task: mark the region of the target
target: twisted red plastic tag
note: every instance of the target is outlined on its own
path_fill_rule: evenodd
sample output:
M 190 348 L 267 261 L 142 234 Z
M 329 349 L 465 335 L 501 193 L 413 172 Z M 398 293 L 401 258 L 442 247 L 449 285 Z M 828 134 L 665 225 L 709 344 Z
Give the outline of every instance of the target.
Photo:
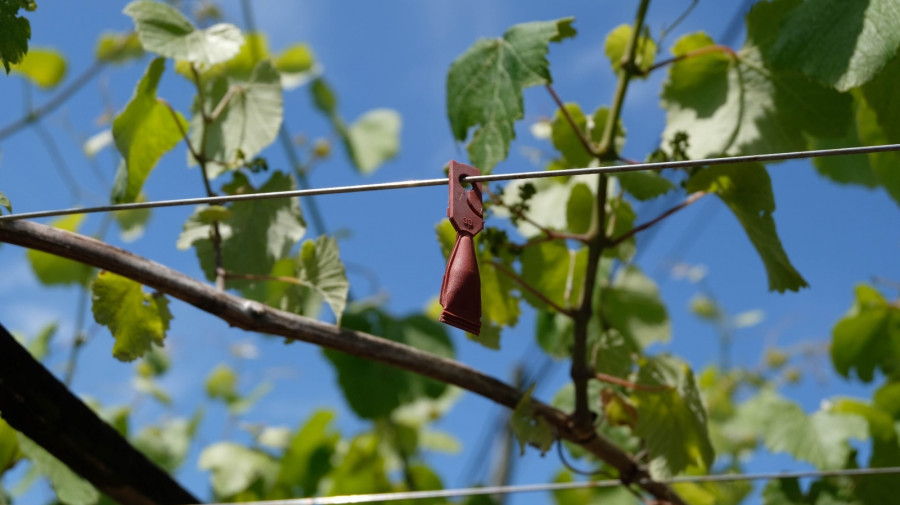
M 474 236 L 482 230 L 484 225 L 481 183 L 473 183 L 468 191 L 461 183 L 461 178 L 465 176 L 474 176 L 482 174 L 477 168 L 451 160 L 449 167 L 449 195 L 448 218 L 458 234 L 443 277 L 440 302 L 444 309 L 439 321 L 477 335 L 481 332 L 481 292 L 480 279 L 473 240 Z

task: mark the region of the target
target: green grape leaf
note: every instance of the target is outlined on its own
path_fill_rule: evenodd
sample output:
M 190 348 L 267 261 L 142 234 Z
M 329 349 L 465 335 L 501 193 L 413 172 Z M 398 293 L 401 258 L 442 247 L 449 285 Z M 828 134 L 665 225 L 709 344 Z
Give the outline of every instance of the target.
M 8 213 L 12 213 L 12 206 L 10 201 L 6 195 L 2 192 L 0 192 L 0 207 L 5 208 Z M 0 209 L 0 215 L 2 215 L 2 209 Z
M 142 237 L 151 216 L 151 211 L 148 207 L 144 209 L 136 209 L 117 211 L 113 214 L 120 230 L 120 235 L 123 241 L 128 242 L 132 242 Z M 146 202 L 146 195 L 141 191 L 135 199 L 135 202 Z
M 233 25 L 224 23 L 214 25 L 204 30 L 197 29 L 189 20 L 174 7 L 164 3 L 150 0 L 137 0 L 128 4 L 122 12 L 132 18 L 141 43 L 144 49 L 172 59 L 204 64 L 215 64 L 228 60 L 237 54 L 244 43 L 244 39 L 239 29 Z
M 841 488 L 837 480 L 819 480 L 812 483 L 807 493 L 803 492 L 797 478 L 771 479 L 762 490 L 762 504 L 767 505 L 852 505 L 860 502 L 856 500 L 851 489 L 846 489 L 847 484 L 843 484 L 846 488 Z
M 19 446 L 16 430 L 11 427 L 1 416 L 0 419 L 0 476 L 11 468 L 21 459 L 22 455 Z
M 24 456 L 30 460 L 40 474 L 47 476 L 60 502 L 70 505 L 93 505 L 99 501 L 100 493 L 88 482 L 71 470 L 63 463 L 36 443 L 21 433 L 16 433 L 18 446 Z
M 284 90 L 292 90 L 306 83 L 313 77 L 321 72 L 321 68 L 317 63 L 312 49 L 307 44 L 295 44 L 282 51 L 274 60 L 274 65 L 281 75 L 281 83 Z
M 591 321 L 590 335 L 599 335 L 593 339 L 589 336 L 588 343 L 593 359 L 593 366 L 595 371 L 622 378 L 627 378 L 632 371 L 634 360 L 634 355 L 638 354 L 639 350 L 635 344 L 624 337 L 619 331 L 612 329 L 604 331 L 599 327 L 599 323 L 596 319 Z
M 671 337 L 671 325 L 666 308 L 660 297 L 658 288 L 653 280 L 643 274 L 636 265 L 629 265 L 619 271 L 611 286 L 602 291 L 601 308 L 604 317 L 610 327 L 618 331 L 633 345 L 645 347 L 655 342 L 667 342 Z
M 310 90 L 314 104 L 317 109 L 326 115 L 332 117 L 337 113 L 337 98 L 331 86 L 322 78 L 318 78 L 313 81 Z
M 198 465 L 201 470 L 211 471 L 211 485 L 216 498 L 229 498 L 248 489 L 259 481 L 268 487 L 277 479 L 279 464 L 269 455 L 262 451 L 248 448 L 232 442 L 219 442 L 205 448 L 200 455 Z
M 585 167 L 593 160 L 594 156 L 586 150 L 577 133 L 573 131 L 573 127 L 565 117 L 561 110 L 557 109 L 551 122 L 551 140 L 554 146 L 560 153 L 568 165 L 572 167 Z M 565 103 L 565 107 L 580 133 L 585 138 L 589 138 L 590 134 L 588 130 L 587 118 L 581 110 L 577 103 Z
M 898 433 L 891 415 L 877 405 L 871 405 L 855 400 L 843 398 L 835 401 L 833 407 L 834 412 L 857 415 L 866 420 L 872 443 L 872 451 L 869 461 L 869 467 L 890 467 L 900 465 L 900 443 L 898 443 Z M 858 481 L 856 492 L 862 498 L 864 503 L 888 503 L 894 499 L 898 490 L 896 478 L 890 475 L 872 475 Z
M 755 428 L 760 435 L 766 448 L 773 452 L 787 452 L 797 459 L 808 462 L 823 470 L 843 469 L 853 449 L 848 442 L 851 438 L 863 440 L 869 436 L 866 421 L 857 415 L 842 413 L 831 410 L 821 410 L 807 416 L 798 405 L 779 396 L 770 390 L 763 390 L 738 408 L 737 417 Z
M 381 440 L 373 433 L 364 433 L 351 440 L 332 471 L 325 477 L 325 481 L 329 483 L 322 492 L 323 496 L 362 494 L 388 492 L 394 491 L 389 479 L 387 465 L 381 447 Z
M 670 356 L 659 356 L 643 361 L 636 381 L 640 384 L 666 386 L 660 391 L 635 390 L 633 400 L 638 410 L 638 422 L 634 432 L 644 440 L 651 459 L 649 469 L 656 479 L 678 474 L 690 467 L 708 470 L 714 459 L 714 451 L 708 435 L 706 410 L 701 401 L 700 396 L 692 371 L 688 365 Z
M 210 373 L 207 377 L 205 384 L 206 393 L 209 398 L 222 400 L 227 403 L 231 403 L 235 401 L 239 398 L 236 388 L 238 378 L 236 373 L 230 366 L 223 364 L 219 364 Z
M 567 315 L 557 313 L 544 310 L 539 310 L 536 316 L 535 327 L 535 334 L 538 343 L 544 351 L 554 359 L 566 359 L 571 357 L 571 349 L 573 345 L 574 325 L 572 318 Z
M 66 74 L 67 64 L 64 56 L 59 52 L 53 49 L 41 49 L 33 48 L 22 58 L 21 62 L 13 66 L 12 70 L 17 73 L 20 73 L 33 83 L 42 88 L 47 89 L 51 89 L 57 86 L 62 80 Z
M 879 179 L 869 158 L 875 155 L 867 156 L 845 156 L 817 157 L 812 160 L 817 172 L 821 175 L 835 182 L 842 184 L 857 184 L 871 189 L 879 185 Z M 875 119 L 874 114 L 862 100 L 857 100 L 856 121 L 852 121 L 845 136 L 841 138 L 810 138 L 810 149 L 817 150 L 831 149 L 867 145 L 873 145 L 873 143 L 887 143 L 887 141 L 861 140 L 861 130 L 867 130 L 871 132 L 876 129 L 880 135 L 880 128 L 874 123 Z M 873 123 L 867 126 L 862 123 L 868 121 Z M 883 153 L 891 155 L 894 153 Z
M 500 38 L 479 40 L 451 64 L 447 79 L 447 107 L 450 124 L 455 140 L 466 141 L 470 127 L 477 127 L 468 146 L 470 161 L 485 173 L 490 173 L 497 163 L 506 158 L 510 144 L 515 136 L 514 122 L 524 117 L 523 88 L 552 83 L 546 56 L 550 42 L 557 42 L 574 35 L 575 31 L 571 26 L 574 18 L 565 18 L 553 21 L 525 23 L 513 26 Z
M 165 67 L 165 59 L 156 57 L 150 64 L 126 107 L 113 121 L 112 133 L 117 147 L 125 162 L 119 168 L 113 190 L 113 203 L 128 203 L 135 202 L 147 177 L 162 156 L 176 145 L 182 138 L 181 131 L 186 131 L 187 123 L 177 111 L 174 116 L 167 106 L 159 102 L 156 95 L 157 87 Z
M 891 0 L 872 0 L 864 2 L 848 2 L 840 0 L 811 0 L 805 1 L 792 0 L 780 2 L 792 8 L 780 25 L 772 24 L 768 27 L 777 33 L 777 39 L 771 49 L 770 57 L 774 65 L 800 69 L 806 75 L 840 91 L 845 91 L 863 84 L 872 79 L 895 54 L 900 43 L 900 8 Z
M 447 390 L 448 384 L 358 357 L 331 350 L 324 350 L 325 355 L 336 369 L 338 381 L 350 406 L 356 414 L 363 418 L 374 419 L 386 417 L 398 407 L 423 398 L 438 398 Z M 373 308 L 347 311 L 342 320 L 343 327 L 378 335 L 386 339 L 406 344 L 443 357 L 452 358 L 454 353 L 452 344 L 443 325 L 422 315 L 414 315 L 398 319 Z M 378 388 L 371 388 L 372 384 L 379 384 Z
M 628 488 L 621 486 L 606 488 L 592 488 L 586 487 L 552 491 L 555 505 L 635 505 L 635 497 Z M 569 470 L 561 470 L 554 479 L 554 483 L 571 483 L 576 482 L 575 477 Z M 693 505 L 701 505 L 689 500 L 687 501 Z M 495 505 L 491 502 L 482 505 Z M 680 496 L 685 497 L 679 493 Z
M 833 328 L 831 350 L 832 361 L 837 372 L 846 377 L 850 376 L 851 370 L 856 369 L 857 376 L 865 382 L 872 382 L 876 368 L 880 368 L 885 374 L 890 376 L 899 372 L 900 353 L 900 309 L 887 302 L 877 290 L 865 284 L 856 286 L 856 297 L 853 307 Z
M 292 248 L 304 235 L 306 229 L 297 199 L 272 199 L 264 200 L 235 202 L 228 207 L 230 217 L 219 224 L 222 240 L 223 267 L 230 273 L 269 275 L 278 260 L 289 257 Z M 195 248 L 203 270 L 209 280 L 215 280 L 215 259 L 211 240 L 212 226 L 207 221 L 213 217 L 208 207 L 200 207 L 187 221 L 177 243 L 179 249 Z M 233 191 L 244 193 L 287 191 L 295 189 L 293 181 L 289 175 L 277 171 L 257 190 L 248 184 L 243 177 L 236 172 Z M 246 297 L 265 302 L 267 295 L 265 283 L 257 281 L 229 280 L 229 286 L 239 289 Z
M 152 461 L 168 472 L 175 472 L 183 463 L 189 450 L 200 420 L 200 416 L 195 416 L 191 419 L 179 418 L 166 419 L 159 424 L 145 427 L 132 441 L 136 448 L 145 454 Z
M 539 449 L 543 455 L 551 448 L 556 438 L 554 430 L 547 420 L 541 416 L 536 415 L 536 411 L 531 398 L 535 386 L 533 384 L 524 394 L 516 406 L 510 418 L 510 425 L 519 442 L 520 454 L 524 455 L 526 445 L 532 445 Z
M 610 61 L 614 72 L 618 72 L 621 68 L 627 45 L 633 34 L 633 28 L 629 25 L 623 24 L 612 30 L 607 36 L 604 47 L 606 54 Z M 657 50 L 656 44 L 652 39 L 642 34 L 637 41 L 637 47 L 635 53 L 635 64 L 638 70 L 645 73 L 652 67 Z M 646 75 L 638 74 L 638 75 L 646 79 Z
M 168 308 L 168 301 L 164 295 L 144 293 L 141 284 L 124 277 L 102 270 L 91 285 L 92 305 L 92 312 L 97 323 L 108 327 L 115 340 L 113 355 L 121 361 L 132 361 L 148 352 L 154 344 L 162 346 L 172 316 Z
M 564 243 L 557 241 L 546 241 L 527 245 L 521 255 L 522 271 L 522 280 L 560 307 L 565 308 L 572 307 L 579 298 L 587 260 L 587 249 L 571 250 Z M 544 301 L 529 290 L 523 288 L 522 293 L 524 299 L 535 308 L 542 310 L 552 309 Z
M 120 64 L 142 57 L 144 55 L 144 51 L 139 39 L 137 33 L 133 32 L 120 33 L 116 32 L 104 32 L 100 37 L 95 48 L 95 56 L 97 60 L 109 63 Z
M 770 291 L 797 291 L 801 288 L 808 287 L 807 283 L 791 263 L 781 244 L 772 215 L 775 209 L 775 203 L 769 176 L 764 167 L 756 163 L 743 163 L 734 165 L 709 167 L 698 172 L 689 179 L 687 186 L 688 192 L 703 191 L 715 193 L 725 203 L 738 219 L 761 258 L 766 268 Z
M 40 361 L 48 356 L 50 349 L 50 343 L 58 329 L 58 323 L 54 321 L 43 326 L 39 332 L 33 338 L 29 340 L 26 346 L 29 352 L 35 359 Z
M 267 59 L 257 64 L 248 80 L 237 79 L 227 75 L 212 78 L 206 86 L 205 103 L 195 101 L 192 112 L 190 140 L 196 151 L 205 153 L 209 158 L 223 162 L 229 166 L 240 166 L 244 160 L 250 160 L 276 139 L 283 117 L 283 100 L 279 74 Z M 230 99 L 212 123 L 205 126 L 200 106 L 211 116 L 230 92 Z M 205 147 L 201 146 L 204 126 L 207 130 Z M 218 176 L 221 172 L 210 171 L 210 177 Z M 214 164 L 207 167 L 209 171 L 219 164 Z
M 346 129 L 345 141 L 349 152 L 356 168 L 363 174 L 370 174 L 385 162 L 395 157 L 399 151 L 400 143 L 401 118 L 398 112 L 392 109 L 379 108 L 368 111 L 359 118 Z
M 850 97 L 811 81 L 795 70 L 774 70 L 766 66 L 757 44 L 764 43 L 764 28 L 777 13 L 770 12 L 774 4 L 763 2 L 755 6 L 748 16 L 748 42 L 734 57 L 716 51 L 681 60 L 672 65 L 662 91 L 662 105 L 667 114 L 663 145 L 667 146 L 679 135 L 688 134 L 686 154 L 695 159 L 728 155 L 779 152 L 806 149 L 806 134 L 828 137 L 841 137 L 851 119 Z M 715 44 L 702 32 L 681 37 L 672 50 L 677 57 Z
M 30 248 L 25 254 L 35 275 L 42 284 L 50 286 L 55 285 L 67 285 L 74 284 L 87 285 L 90 280 L 92 268 L 84 264 Z M 50 226 L 70 232 L 77 233 L 84 219 L 84 215 L 73 214 L 68 216 L 58 218 L 50 222 Z
M 285 488 L 286 496 L 295 496 L 300 495 L 311 496 L 316 494 L 321 479 L 332 470 L 333 466 L 331 461 L 341 436 L 331 426 L 335 416 L 334 412 L 327 410 L 318 410 L 311 414 L 293 436 L 282 458 L 277 481 L 279 486 Z
M 874 404 L 879 408 L 890 414 L 894 419 L 900 419 L 900 382 L 888 382 L 878 389 L 873 396 Z
M 857 123 L 861 145 L 874 145 L 900 142 L 900 120 L 897 116 L 900 112 L 900 92 L 896 88 L 897 79 L 900 79 L 900 56 L 898 56 L 872 81 L 863 86 L 863 99 L 858 97 Z M 895 168 L 900 161 L 900 154 L 893 152 L 869 154 L 869 161 L 879 182 L 899 206 L 900 204 L 900 172 Z
M 642 171 L 640 172 L 625 172 L 616 174 L 616 178 L 624 190 L 638 200 L 645 201 L 653 199 L 663 195 L 675 188 L 675 185 L 657 172 L 651 171 Z
M 593 115 L 593 127 L 591 131 L 591 140 L 598 144 L 601 143 L 606 130 L 606 126 L 608 121 L 609 111 L 608 107 L 602 106 L 596 109 Z M 617 152 L 621 152 L 624 147 L 626 131 L 623 123 L 621 117 L 617 120 L 615 135 L 613 141 Z
M 330 306 L 334 314 L 337 324 L 340 325 L 342 315 L 346 306 L 349 289 L 349 283 L 347 279 L 344 266 L 339 257 L 337 241 L 331 237 L 322 236 L 314 241 L 310 240 L 305 241 L 301 248 L 299 260 L 300 271 L 299 276 L 301 282 L 316 291 Z
M 11 69 L 11 65 L 20 63 L 28 51 L 28 42 L 31 36 L 31 28 L 28 19 L 19 15 L 19 10 L 33 11 L 37 8 L 34 0 L 1 0 L 0 5 L 0 61 L 3 65 L 8 75 Z

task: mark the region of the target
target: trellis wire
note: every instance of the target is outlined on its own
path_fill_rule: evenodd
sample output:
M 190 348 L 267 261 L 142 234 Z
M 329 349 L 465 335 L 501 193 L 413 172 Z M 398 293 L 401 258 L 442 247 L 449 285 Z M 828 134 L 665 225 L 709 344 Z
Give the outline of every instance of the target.
M 548 171 L 534 171 L 465 177 L 463 181 L 468 183 L 534 179 L 553 177 L 642 171 L 757 162 L 768 162 L 847 155 L 854 155 L 900 151 L 900 144 L 881 145 L 789 152 L 693 160 L 644 163 L 598 167 L 577 168 Z M 448 178 L 430 179 L 308 189 L 287 191 L 152 201 L 89 207 L 17 213 L 0 216 L 0 222 L 67 215 L 192 205 L 205 204 L 217 204 L 233 202 L 361 192 L 448 185 Z
M 347 495 L 340 496 L 241 502 L 244 505 L 330 505 L 379 502 L 439 498 L 451 498 L 478 495 L 486 495 L 549 491 L 558 491 L 588 488 L 605 488 L 621 486 L 622 482 L 616 479 L 609 480 L 496 486 L 439 490 Z M 900 474 L 900 467 L 884 467 L 880 468 L 845 469 L 830 471 L 807 471 L 740 474 L 724 474 L 674 477 L 655 481 L 664 484 L 724 482 L 794 478 L 848 476 L 863 476 L 893 474 Z

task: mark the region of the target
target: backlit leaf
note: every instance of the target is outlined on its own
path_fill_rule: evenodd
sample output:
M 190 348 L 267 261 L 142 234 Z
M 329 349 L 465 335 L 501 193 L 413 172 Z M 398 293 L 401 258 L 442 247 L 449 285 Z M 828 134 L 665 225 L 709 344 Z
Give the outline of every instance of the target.
M 591 153 L 586 150 L 579 138 L 579 134 L 573 131 L 573 127 L 561 110 L 557 109 L 554 114 L 551 124 L 551 139 L 554 146 L 562 155 L 564 160 L 572 167 L 586 167 L 594 157 Z M 590 134 L 588 128 L 587 119 L 577 103 L 566 103 L 565 107 L 582 137 L 589 138 Z
M 151 0 L 136 0 L 127 5 L 123 12 L 132 18 L 137 32 L 144 49 L 169 58 L 197 63 L 214 64 L 230 59 L 238 52 L 244 41 L 239 29 L 233 25 L 224 23 L 214 25 L 204 30 L 198 29 L 174 7 L 164 3 Z
M 20 73 L 33 83 L 42 88 L 47 89 L 51 89 L 57 86 L 65 76 L 67 65 L 65 58 L 61 53 L 53 49 L 45 49 L 31 48 L 24 57 L 21 62 L 12 67 L 13 71 Z
M 28 42 L 31 36 L 31 28 L 28 19 L 23 16 L 19 15 L 19 10 L 23 8 L 28 11 L 34 11 L 36 6 L 34 1 L 26 0 L 4 0 L 0 6 L 0 44 L 0 59 L 8 75 L 11 69 L 10 65 L 19 63 L 28 51 Z
M 165 59 L 157 58 L 151 62 L 145 74 L 139 82 L 131 99 L 122 112 L 116 116 L 113 122 L 112 132 L 116 145 L 124 160 L 116 175 L 112 199 L 114 203 L 128 203 L 136 201 L 146 178 L 162 156 L 176 145 L 182 138 L 181 130 L 187 130 L 187 123 L 177 111 L 174 116 L 168 108 L 157 100 L 156 90 L 165 67 Z
M 571 25 L 573 18 L 565 18 L 553 21 L 525 23 L 513 26 L 500 38 L 479 40 L 451 64 L 447 79 L 447 108 L 451 127 L 455 140 L 466 141 L 471 127 L 477 127 L 468 146 L 469 157 L 473 165 L 488 173 L 507 156 L 510 143 L 515 136 L 513 124 L 524 116 L 522 90 L 527 87 L 550 83 L 549 63 L 546 58 L 549 43 L 573 36 L 575 32 Z
M 201 470 L 211 471 L 211 486 L 216 496 L 222 498 L 230 497 L 248 489 L 257 482 L 267 485 L 271 485 L 277 477 L 279 469 L 278 463 L 269 455 L 262 451 L 248 448 L 232 442 L 220 442 L 207 447 L 201 452 L 198 465 Z
M 349 285 L 344 266 L 340 259 L 337 242 L 333 237 L 321 236 L 314 241 L 308 240 L 302 244 L 299 258 L 300 272 L 299 276 L 300 280 L 321 295 L 331 308 L 338 325 L 340 325 L 341 317 L 346 306 L 349 289 Z
M 738 219 L 761 258 L 766 268 L 770 291 L 796 291 L 809 285 L 790 262 L 778 236 L 772 214 L 776 208 L 770 179 L 766 170 L 762 165 L 754 163 L 743 163 L 724 166 L 708 167 L 697 173 L 688 181 L 687 188 L 688 192 L 703 191 L 715 193 L 725 203 Z
M 562 308 L 568 308 L 574 305 L 580 295 L 587 257 L 587 248 L 582 248 L 577 251 L 568 249 L 565 243 L 557 241 L 548 241 L 528 245 L 521 255 L 522 269 L 521 277 L 527 284 L 534 288 Z M 523 298 L 536 308 L 546 310 L 552 308 L 529 290 L 523 288 L 522 292 Z
M 345 450 L 336 458 L 337 462 L 334 468 L 325 478 L 329 485 L 324 488 L 324 495 L 362 494 L 369 493 L 392 492 L 393 488 L 388 477 L 385 459 L 380 446 L 380 440 L 372 433 L 365 433 L 354 438 L 345 446 Z
M 619 271 L 611 286 L 602 291 L 601 310 L 609 326 L 617 330 L 630 342 L 644 347 L 656 342 L 667 342 L 671 337 L 671 325 L 666 308 L 660 297 L 658 288 L 651 278 L 646 276 L 633 264 Z
M 77 284 L 86 285 L 90 279 L 92 268 L 82 263 L 33 249 L 29 249 L 26 254 L 35 275 L 43 285 L 64 285 Z M 50 222 L 51 226 L 67 231 L 77 233 L 84 219 L 84 215 L 74 214 L 58 218 Z
M 607 36 L 604 47 L 606 55 L 609 59 L 613 69 L 616 73 L 620 70 L 627 46 L 629 41 L 633 35 L 633 29 L 630 25 L 624 24 L 612 30 Z M 637 47 L 635 51 L 635 64 L 638 69 L 645 72 L 653 65 L 657 49 L 655 42 L 650 38 L 642 34 L 637 41 Z
M 0 192 L 0 207 L 5 208 L 7 212 L 12 213 L 12 206 L 10 201 L 4 193 Z M 2 209 L 0 209 L 0 215 L 2 215 Z
M 7 470 L 11 468 L 18 462 L 22 455 L 19 446 L 17 434 L 16 430 L 11 427 L 1 416 L 0 418 L 0 475 L 4 474 Z
M 849 377 L 851 370 L 856 369 L 857 377 L 866 382 L 872 381 L 876 367 L 889 376 L 900 372 L 900 309 L 889 303 L 876 289 L 864 284 L 856 286 L 856 298 L 850 311 L 834 326 L 831 348 L 832 361 L 836 370 L 845 377 Z
M 400 149 L 400 140 L 401 118 L 398 112 L 392 109 L 381 109 L 369 110 L 348 127 L 346 131 L 346 141 L 356 168 L 363 174 L 371 173 L 386 161 L 395 157 Z
M 895 54 L 900 43 L 900 8 L 893 0 L 872 0 L 861 2 L 830 0 L 782 1 L 785 5 L 794 6 L 780 26 L 772 24 L 771 29 L 777 28 L 778 38 L 771 50 L 771 59 L 775 65 L 798 68 L 810 77 L 842 91 L 862 85 L 873 78 Z
M 162 346 L 172 316 L 168 308 L 168 301 L 163 294 L 144 294 L 141 284 L 124 277 L 102 270 L 91 285 L 92 303 L 92 312 L 97 323 L 108 327 L 114 338 L 113 355 L 121 361 L 132 361 L 150 350 L 152 345 Z
M 124 63 L 143 56 L 144 51 L 136 32 L 121 33 L 111 32 L 106 32 L 101 34 L 95 49 L 95 57 L 100 61 L 119 64 Z
M 521 456 L 524 455 L 526 445 L 531 445 L 536 447 L 540 450 L 542 455 L 551 448 L 556 438 L 554 430 L 547 420 L 541 416 L 537 415 L 531 398 L 534 387 L 533 384 L 523 395 L 510 417 L 510 425 L 519 442 Z
M 286 487 L 286 496 L 311 496 L 316 494 L 321 480 L 333 467 L 331 461 L 341 436 L 334 429 L 332 425 L 335 416 L 333 412 L 328 410 L 319 410 L 311 414 L 293 436 L 281 460 L 281 465 L 277 480 L 280 486 Z
M 884 70 L 873 80 L 863 87 L 864 100 L 858 99 L 857 123 L 861 145 L 876 145 L 900 142 L 900 120 L 897 116 L 900 111 L 900 90 L 897 90 L 896 83 L 900 76 L 900 55 L 892 60 Z M 900 154 L 893 152 L 870 154 L 868 159 L 879 182 L 899 206 L 900 204 L 900 172 L 896 168 L 900 160 Z
M 181 466 L 186 457 L 201 417 L 196 416 L 192 419 L 178 418 L 168 419 L 157 425 L 152 425 L 144 428 L 131 442 L 155 463 L 169 472 L 173 472 Z
M 665 194 L 676 187 L 673 183 L 658 173 L 651 171 L 642 171 L 638 172 L 625 172 L 614 175 L 624 190 L 637 199 L 641 201 L 649 200 Z
M 68 505 L 94 505 L 100 498 L 100 493 L 88 482 L 71 470 L 67 466 L 26 436 L 19 433 L 17 435 L 19 448 L 25 457 L 30 460 L 40 473 L 47 476 L 59 500 Z
M 637 382 L 644 385 L 658 385 L 666 388 L 658 391 L 636 390 L 632 396 L 638 410 L 638 423 L 635 429 L 637 435 L 645 439 L 646 446 L 651 458 L 650 471 L 657 478 L 676 475 L 690 467 L 708 470 L 714 459 L 714 451 L 708 434 L 706 413 L 691 370 L 688 365 L 672 357 L 661 356 L 646 360 L 641 366 Z

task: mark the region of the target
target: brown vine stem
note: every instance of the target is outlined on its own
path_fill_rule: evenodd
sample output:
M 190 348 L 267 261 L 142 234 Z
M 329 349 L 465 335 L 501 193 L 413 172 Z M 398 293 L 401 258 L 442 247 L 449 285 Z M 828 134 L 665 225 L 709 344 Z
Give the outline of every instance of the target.
M 595 157 L 598 157 L 599 155 L 594 146 L 584 134 L 584 132 L 578 127 L 570 113 L 550 83 L 545 86 L 550 94 L 557 106 L 559 111 L 561 112 L 571 127 L 574 133 L 586 151 Z
M 599 381 L 621 386 L 630 389 L 651 392 L 661 392 L 673 389 L 669 386 L 663 385 L 645 385 L 636 383 L 607 374 L 599 372 L 596 372 L 593 378 Z
M 727 54 L 735 59 L 737 56 L 736 52 L 730 47 L 722 45 L 711 45 L 693 50 L 681 55 L 666 59 L 656 63 L 643 72 L 643 75 L 647 75 L 655 70 L 679 61 L 715 52 L 721 52 Z
M 491 261 L 488 264 L 505 275 L 538 298 L 550 307 L 559 313 L 572 317 L 573 313 L 571 309 L 564 308 L 559 305 L 548 297 L 538 289 L 528 283 L 514 272 L 502 264 L 496 261 Z
M 647 222 L 637 226 L 620 236 L 610 241 L 610 246 L 613 247 L 618 245 L 632 237 L 638 233 L 647 229 L 675 213 L 687 207 L 695 202 L 708 193 L 701 190 L 690 195 L 681 203 L 667 210 L 655 218 Z
M 608 178 L 602 174 L 598 176 L 598 183 L 595 207 L 595 214 L 592 226 L 592 237 L 588 244 L 588 255 L 586 272 L 579 305 L 575 313 L 573 335 L 572 362 L 570 373 L 575 388 L 575 411 L 572 417 L 573 429 L 581 439 L 589 439 L 598 436 L 593 425 L 594 419 L 589 407 L 588 388 L 588 381 L 594 377 L 593 367 L 589 365 L 587 343 L 588 329 L 593 313 L 593 303 L 597 274 L 604 249 L 609 245 L 605 228 L 608 185 Z M 617 86 L 600 144 L 597 150 L 597 158 L 602 162 L 617 160 L 618 154 L 615 145 L 615 133 L 630 80 L 635 70 L 635 54 L 640 33 L 649 5 L 649 0 L 641 0 L 636 13 L 634 25 L 618 75 Z
M 495 378 L 455 361 L 433 355 L 413 347 L 365 333 L 350 330 L 268 307 L 217 289 L 162 265 L 91 238 L 48 226 L 26 221 L 8 221 L 0 223 L 0 241 L 42 251 L 70 259 L 112 272 L 184 301 L 235 326 L 249 331 L 267 333 L 336 350 L 403 369 L 466 389 L 513 410 L 523 396 L 517 389 Z M 574 442 L 616 469 L 627 482 L 636 483 L 658 499 L 677 505 L 686 504 L 668 485 L 653 481 L 647 469 L 605 437 L 597 434 L 587 439 L 572 428 L 569 415 L 540 401 L 533 401 L 537 414 L 545 418 L 563 439 Z

